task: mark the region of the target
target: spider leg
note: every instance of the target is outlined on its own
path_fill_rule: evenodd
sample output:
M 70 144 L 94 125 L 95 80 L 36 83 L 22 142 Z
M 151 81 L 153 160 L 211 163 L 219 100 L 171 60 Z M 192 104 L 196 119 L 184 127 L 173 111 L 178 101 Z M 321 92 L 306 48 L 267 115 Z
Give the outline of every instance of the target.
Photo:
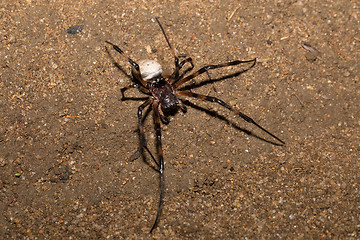
M 169 41 L 164 29 L 163 28 L 160 22 L 156 16 L 155 19 L 157 22 L 164 36 L 167 43 L 174 58 L 175 65 L 175 69 L 173 73 L 170 77 L 170 78 L 175 79 L 172 81 L 177 81 L 179 77 L 179 72 L 183 65 L 189 62 L 191 65 L 191 66 L 187 71 L 193 70 L 194 66 L 192 62 L 192 58 L 189 58 L 191 57 L 185 59 L 179 63 L 179 58 L 176 54 Z
M 170 84 L 173 84 L 180 80 L 182 78 L 179 78 L 179 73 L 181 69 L 186 63 L 190 63 L 191 66 L 187 69 L 186 68 L 185 73 L 189 72 L 190 71 L 194 68 L 194 63 L 193 65 L 192 59 L 193 58 L 189 57 L 180 62 L 180 64 L 176 65 L 175 63 L 175 69 L 170 78 L 174 80 L 170 81 Z M 184 74 L 183 72 L 182 77 Z
M 181 99 L 180 98 L 179 104 L 180 108 L 184 114 L 185 113 L 187 112 L 187 108 Z
M 122 99 L 121 100 L 127 99 L 126 98 L 124 94 L 126 91 L 132 88 L 138 88 L 138 85 L 136 84 L 131 84 L 131 85 L 121 88 L 121 90 L 120 90 L 122 95 Z
M 217 98 L 200 94 L 195 93 L 188 91 L 176 91 L 176 94 L 195 98 L 211 102 L 217 103 L 222 106 L 228 109 L 234 113 L 238 115 L 246 121 L 253 124 L 263 131 L 265 132 L 272 137 L 283 144 L 285 144 L 285 142 L 280 139 L 273 134 L 268 131 L 258 124 L 251 118 L 240 111 L 236 109 L 233 108 L 229 105 L 223 101 Z
M 159 161 L 159 165 L 160 183 L 160 193 L 159 198 L 158 207 L 155 220 L 153 225 L 150 231 L 150 233 L 154 230 L 158 223 L 163 199 L 164 185 L 164 163 L 162 146 L 161 135 L 160 115 L 159 108 L 159 104 L 156 100 L 153 103 L 153 112 L 155 128 L 156 136 L 156 144 Z
M 127 59 L 130 64 L 131 64 L 135 71 L 137 79 L 138 79 L 143 86 L 144 87 L 146 87 L 147 83 L 146 81 L 142 79 L 140 71 L 140 68 L 138 64 L 130 58 L 116 45 L 108 41 L 104 41 L 107 43 L 113 46 L 114 50 L 115 50 L 121 54 L 125 59 Z
M 189 62 L 191 66 L 190 68 L 191 68 L 189 71 L 194 68 L 194 63 L 193 65 L 192 59 L 193 58 L 189 57 L 185 59 L 179 64 L 179 66 L 180 70 L 183 66 L 184 65 Z
M 255 64 L 256 62 L 256 58 L 253 58 L 255 59 L 242 61 L 238 60 L 226 63 L 215 65 L 208 65 L 201 68 L 197 71 L 190 75 L 172 84 L 175 89 L 176 89 L 183 84 L 203 73 L 207 72 L 208 70 L 220 68 L 230 66 L 240 65 L 238 64 L 253 62 L 253 64 L 248 68 L 252 68 Z
M 156 165 L 160 168 L 159 164 L 154 157 L 149 149 L 148 149 L 145 135 L 143 123 L 143 117 L 142 111 L 143 113 L 144 108 L 151 104 L 153 104 L 153 98 L 148 98 L 145 102 L 138 107 L 138 122 L 139 132 L 140 142 L 140 146 L 138 150 L 141 156 L 143 154 L 144 150 L 145 149 L 149 154 Z M 133 158 L 133 157 L 134 156 L 130 157 Z M 134 161 L 136 159 L 135 157 Z
M 160 22 L 156 16 L 155 19 L 157 22 L 162 32 L 169 47 L 173 56 L 174 56 L 175 60 L 175 63 L 176 69 L 179 65 L 179 57 L 175 54 L 175 50 L 172 47 L 168 39 L 164 29 L 163 28 Z
M 126 91 L 132 88 L 136 88 L 140 90 L 141 92 L 146 94 L 151 95 L 151 94 L 150 90 L 138 84 L 131 84 L 131 85 L 124 87 L 120 89 L 122 96 L 122 100 L 123 100 L 127 99 L 124 94 Z
M 158 107 L 159 115 L 160 115 L 160 119 L 162 123 L 167 125 L 167 123 L 168 125 L 170 121 L 169 117 L 165 116 L 165 115 L 161 109 L 161 107 Z

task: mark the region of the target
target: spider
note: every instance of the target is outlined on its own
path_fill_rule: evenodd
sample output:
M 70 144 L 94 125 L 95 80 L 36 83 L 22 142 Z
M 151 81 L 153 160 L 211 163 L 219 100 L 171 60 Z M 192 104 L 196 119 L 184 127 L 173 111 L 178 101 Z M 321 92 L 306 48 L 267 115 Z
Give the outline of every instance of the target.
M 195 93 L 187 88 L 181 86 L 198 76 L 204 73 L 208 74 L 208 70 L 215 69 L 247 63 L 253 63 L 250 67 L 242 72 L 246 71 L 253 67 L 256 62 L 256 58 L 249 60 L 237 60 L 225 63 L 214 65 L 207 65 L 192 73 L 187 75 L 194 67 L 191 56 L 181 61 L 179 56 L 177 56 L 169 41 L 164 29 L 156 16 L 155 19 L 159 26 L 164 36 L 175 62 L 175 69 L 171 75 L 163 75 L 161 65 L 154 60 L 143 60 L 137 63 L 130 58 L 116 45 L 108 41 L 104 41 L 109 44 L 125 59 L 129 62 L 132 68 L 132 84 L 121 89 L 122 100 L 125 100 L 125 92 L 130 89 L 135 88 L 149 97 L 138 107 L 138 127 L 140 143 L 137 152 L 133 155 L 135 159 L 142 155 L 145 160 L 145 151 L 149 154 L 154 164 L 153 168 L 159 173 L 160 183 L 160 191 L 158 205 L 155 220 L 150 230 L 150 234 L 155 229 L 159 221 L 163 199 L 164 189 L 164 161 L 161 136 L 161 121 L 164 125 L 169 123 L 169 116 L 175 115 L 180 109 L 186 114 L 187 109 L 185 105 L 185 101 L 181 97 L 190 97 L 219 104 L 239 116 L 246 121 L 254 125 L 282 144 L 271 143 L 275 145 L 283 145 L 286 143 L 261 126 L 248 116 L 218 98 L 201 94 Z M 143 111 L 147 107 L 152 110 L 155 128 L 157 160 L 148 148 L 145 135 L 143 121 L 144 120 Z M 186 70 L 181 70 L 185 64 L 191 65 Z M 251 135 L 250 131 L 245 132 Z

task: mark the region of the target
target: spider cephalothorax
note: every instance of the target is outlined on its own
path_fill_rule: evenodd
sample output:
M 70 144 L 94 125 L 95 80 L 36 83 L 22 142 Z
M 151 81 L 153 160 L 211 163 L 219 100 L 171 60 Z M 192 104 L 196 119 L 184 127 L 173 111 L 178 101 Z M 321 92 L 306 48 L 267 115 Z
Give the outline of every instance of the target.
M 107 41 L 106 42 L 112 46 L 118 52 L 131 64 L 132 68 L 133 83 L 130 85 L 121 89 L 124 100 L 124 92 L 132 88 L 137 88 L 142 93 L 148 96 L 145 102 L 140 105 L 138 109 L 138 120 L 140 144 L 138 152 L 145 157 L 145 151 L 149 154 L 154 164 L 154 168 L 159 172 L 160 180 L 160 192 L 159 201 L 156 218 L 150 232 L 154 230 L 158 222 L 161 210 L 164 188 L 164 163 L 161 136 L 161 122 L 168 123 L 167 115 L 174 115 L 180 107 L 185 113 L 186 109 L 182 97 L 190 97 L 216 103 L 228 109 L 248 122 L 253 124 L 281 143 L 280 144 L 265 140 L 275 145 L 281 145 L 285 144 L 284 142 L 258 124 L 251 118 L 223 101 L 217 98 L 192 92 L 180 87 L 199 75 L 208 71 L 208 70 L 238 65 L 244 63 L 253 63 L 246 70 L 238 71 L 238 75 L 252 68 L 256 62 L 256 58 L 249 60 L 237 60 L 221 64 L 205 66 L 194 72 L 186 76 L 186 73 L 191 71 L 194 66 L 191 58 L 185 58 L 181 62 L 171 46 L 163 28 L 157 18 L 155 18 L 161 29 L 174 58 L 175 68 L 172 74 L 166 77 L 162 75 L 162 68 L 160 64 L 154 60 L 144 60 L 137 63 L 130 58 L 117 46 Z M 147 145 L 143 123 L 143 111 L 146 107 L 150 107 L 153 112 L 153 116 L 155 125 L 157 158 L 157 161 Z M 180 75 L 180 71 L 186 63 L 190 64 L 189 68 L 184 71 Z M 249 131 L 244 131 L 248 134 L 253 134 Z
M 153 79 L 152 80 L 151 87 L 151 91 L 154 98 L 159 102 L 159 106 L 163 115 L 167 116 L 168 115 L 173 115 L 177 112 L 179 103 L 179 100 L 176 95 L 172 86 L 161 76 L 160 76 Z

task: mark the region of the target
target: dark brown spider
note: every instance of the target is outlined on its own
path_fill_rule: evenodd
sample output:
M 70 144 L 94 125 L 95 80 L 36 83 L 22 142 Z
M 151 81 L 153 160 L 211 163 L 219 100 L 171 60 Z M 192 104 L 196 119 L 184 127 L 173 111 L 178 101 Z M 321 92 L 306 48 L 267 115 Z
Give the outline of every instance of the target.
M 164 163 L 161 136 L 161 127 L 160 122 L 167 124 L 169 120 L 168 116 L 173 115 L 180 109 L 185 113 L 187 111 L 181 96 L 190 97 L 216 103 L 228 109 L 242 118 L 246 121 L 253 124 L 281 143 L 276 145 L 282 145 L 286 143 L 259 125 L 251 118 L 238 110 L 234 109 L 228 104 L 217 98 L 200 94 L 194 93 L 181 86 L 197 76 L 206 72 L 209 70 L 214 69 L 237 65 L 244 63 L 253 63 L 246 71 L 253 67 L 256 63 L 256 59 L 242 61 L 238 60 L 226 63 L 215 65 L 208 65 L 201 68 L 197 71 L 187 76 L 186 73 L 192 70 L 194 66 L 190 57 L 180 61 L 169 41 L 162 26 L 157 18 L 155 18 L 160 28 L 175 59 L 175 71 L 169 76 L 162 75 L 162 69 L 160 64 L 153 60 L 148 60 L 140 61 L 138 64 L 130 58 L 117 46 L 108 41 L 106 41 L 130 63 L 132 67 L 132 78 L 133 84 L 121 89 L 122 98 L 125 99 L 124 92 L 132 88 L 137 88 L 140 92 L 149 96 L 145 102 L 138 107 L 138 121 L 140 144 L 137 153 L 145 158 L 144 154 L 144 150 L 149 154 L 155 165 L 155 169 L 159 172 L 160 180 L 160 193 L 156 217 L 151 229 L 150 233 L 154 230 L 157 225 L 159 218 L 163 199 L 164 185 Z M 157 161 L 147 146 L 143 124 L 143 111 L 147 106 L 152 107 L 156 136 L 156 146 L 158 159 Z M 180 76 L 180 71 L 187 62 L 191 65 Z M 244 132 L 251 134 L 248 130 Z

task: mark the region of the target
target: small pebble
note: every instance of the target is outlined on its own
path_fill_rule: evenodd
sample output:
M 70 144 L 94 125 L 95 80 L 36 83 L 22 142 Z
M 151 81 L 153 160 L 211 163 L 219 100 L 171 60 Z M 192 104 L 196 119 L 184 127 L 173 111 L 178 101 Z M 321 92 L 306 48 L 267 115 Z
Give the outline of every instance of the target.
M 71 26 L 67 29 L 67 33 L 70 34 L 76 34 L 82 31 L 83 27 L 82 25 L 73 25 L 75 26 Z
M 4 158 L 2 157 L 0 157 L 0 167 L 4 167 L 6 164 L 6 162 Z

